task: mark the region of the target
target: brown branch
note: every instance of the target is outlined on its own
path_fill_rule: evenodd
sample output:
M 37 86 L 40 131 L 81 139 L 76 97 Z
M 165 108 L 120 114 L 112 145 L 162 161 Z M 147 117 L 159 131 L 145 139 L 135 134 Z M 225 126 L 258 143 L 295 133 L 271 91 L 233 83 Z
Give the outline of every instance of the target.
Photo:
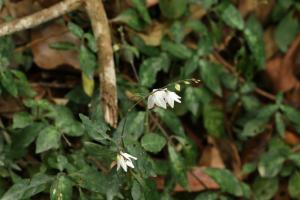
M 58 3 L 48 8 L 46 8 L 42 10 L 28 16 L 8 22 L 0 24 L 0 37 L 6 35 L 12 34 L 19 31 L 29 29 L 56 18 L 64 14 L 72 11 L 76 9 L 81 5 L 82 1 L 83 0 L 65 0 L 63 1 Z
M 110 124 L 112 127 L 116 127 L 118 115 L 116 84 L 116 79 L 114 63 L 112 46 L 111 42 L 110 29 L 106 15 L 106 13 L 101 0 L 65 0 L 56 4 L 51 7 L 47 8 L 28 16 L 5 23 L 0 24 L 0 36 L 8 35 L 26 29 L 32 28 L 76 9 L 84 2 L 86 3 L 86 9 L 91 21 L 93 30 L 98 46 L 98 61 L 100 69 L 99 71 L 101 100 L 106 122 Z
M 94 35 L 97 43 L 98 49 L 98 64 L 100 68 L 99 72 L 100 84 L 100 94 L 105 120 L 108 123 L 113 127 L 116 127 L 118 118 L 117 94 L 116 89 L 116 78 L 114 61 L 113 54 L 112 44 L 109 25 L 105 10 L 103 5 L 102 0 L 86 0 L 85 3 L 87 12 L 90 18 L 93 30 Z
M 213 54 L 214 58 L 221 64 L 231 73 L 238 78 L 238 80 L 242 83 L 246 82 L 245 81 L 239 74 L 236 70 L 235 67 L 228 62 L 216 52 L 214 53 Z M 255 93 L 272 101 L 276 101 L 276 96 L 261 89 L 256 87 L 255 89 Z

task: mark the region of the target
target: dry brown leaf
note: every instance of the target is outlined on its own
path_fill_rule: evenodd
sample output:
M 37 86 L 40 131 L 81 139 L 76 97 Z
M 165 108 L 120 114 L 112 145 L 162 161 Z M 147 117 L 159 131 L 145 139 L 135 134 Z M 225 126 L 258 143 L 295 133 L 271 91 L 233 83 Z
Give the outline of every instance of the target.
M 148 29 L 147 27 L 146 33 L 137 33 L 137 35 L 138 35 L 144 40 L 145 44 L 152 46 L 158 46 L 161 44 L 161 40 L 165 33 L 166 33 L 167 29 L 167 28 L 166 24 L 162 24 L 158 22 L 153 22 L 151 26 Z
M 205 173 L 203 171 L 204 168 L 200 167 L 193 167 L 187 174 L 190 192 L 197 192 L 205 190 L 219 189 L 219 185 L 211 178 Z M 163 177 L 159 177 L 155 178 L 156 183 L 159 190 L 163 190 L 164 188 L 165 182 Z M 178 184 L 176 184 L 175 188 L 172 190 L 175 192 L 182 192 L 187 191 Z
M 272 9 L 275 4 L 275 0 L 268 0 L 264 1 L 258 0 L 241 0 L 243 1 L 239 1 L 239 10 L 242 15 L 242 16 L 246 16 L 253 12 L 255 12 L 257 17 L 263 22 L 266 20 Z
M 56 42 L 69 42 L 73 43 L 78 47 L 80 43 L 79 39 L 74 36 L 70 33 L 65 25 L 60 24 L 56 23 L 52 23 L 44 28 L 37 30 L 33 31 L 31 35 L 32 35 L 32 44 L 33 42 L 32 49 L 33 57 L 35 62 L 40 68 L 47 69 L 54 69 L 60 66 L 64 65 L 68 65 L 75 68 L 79 69 L 80 67 L 79 58 L 79 54 L 77 50 L 65 51 L 60 51 L 50 48 L 49 45 Z
M 279 56 L 272 59 L 267 62 L 266 73 L 272 85 L 272 89 L 276 92 L 282 91 L 286 93 L 286 99 L 296 107 L 300 107 L 300 81 L 298 80 L 299 74 L 299 66 L 300 44 L 300 35 L 299 33 L 287 52 L 284 57 Z
M 217 145 L 221 155 L 223 161 L 227 167 L 228 168 L 233 169 L 233 171 L 236 177 L 240 178 L 241 176 L 241 161 L 239 153 L 235 143 L 233 141 L 224 139 L 218 139 L 220 140 L 216 140 Z
M 299 138 L 298 134 L 295 133 L 290 131 L 285 131 L 284 138 L 285 142 L 290 145 L 295 145 L 299 144 L 300 140 L 300 136 Z
M 19 112 L 25 109 L 21 101 L 12 97 L 3 97 L 3 95 L 0 99 L 0 114 L 10 118 L 15 112 Z
M 225 165 L 222 158 L 220 150 L 215 139 L 211 137 L 208 137 L 207 142 L 208 140 L 208 144 L 204 149 L 202 153 L 202 156 L 199 163 L 200 166 L 212 167 L 219 168 L 225 168 Z
M 265 30 L 263 38 L 264 40 L 265 47 L 265 51 L 266 59 L 270 59 L 278 50 L 278 48 L 275 41 L 274 36 L 274 28 L 272 27 L 270 27 Z

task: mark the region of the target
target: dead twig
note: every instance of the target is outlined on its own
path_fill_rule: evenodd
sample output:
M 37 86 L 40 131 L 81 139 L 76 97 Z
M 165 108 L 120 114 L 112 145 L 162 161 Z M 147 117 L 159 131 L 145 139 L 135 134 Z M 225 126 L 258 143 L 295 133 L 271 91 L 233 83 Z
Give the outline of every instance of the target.
M 87 12 L 90 18 L 94 34 L 98 47 L 98 61 L 100 69 L 99 71 L 100 83 L 100 91 L 102 107 L 103 109 L 106 122 L 113 127 L 116 127 L 118 118 L 117 96 L 116 87 L 116 79 L 112 45 L 110 33 L 110 28 L 108 24 L 108 21 L 104 7 L 101 0 L 64 0 L 50 7 L 25 17 L 11 21 L 6 23 L 0 24 L 0 36 L 8 35 L 19 31 L 29 29 L 72 11 L 78 8 L 83 3 L 85 3 Z
M 98 64 L 100 68 L 99 72 L 100 84 L 100 94 L 105 120 L 109 124 L 113 127 L 117 127 L 118 113 L 117 98 L 116 85 L 116 81 L 115 66 L 114 62 L 112 44 L 109 25 L 105 10 L 103 5 L 102 0 L 86 0 L 85 3 L 87 12 L 90 18 L 93 30 L 97 44 L 98 48 Z
M 64 14 L 72 11 L 76 9 L 81 5 L 82 1 L 83 0 L 66 0 L 61 2 L 60 2 L 48 8 L 46 8 L 42 10 L 28 16 L 13 20 L 13 21 L 8 22 L 1 24 L 0 25 L 0 36 L 2 36 L 12 34 L 19 31 L 29 29 L 39 25 L 56 18 L 59 17 Z

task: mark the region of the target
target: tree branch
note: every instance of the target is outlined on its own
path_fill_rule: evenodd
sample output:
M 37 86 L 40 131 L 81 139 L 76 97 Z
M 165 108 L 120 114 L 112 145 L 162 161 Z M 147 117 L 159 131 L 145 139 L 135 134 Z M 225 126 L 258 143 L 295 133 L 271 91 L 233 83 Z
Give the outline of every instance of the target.
M 56 4 L 49 8 L 44 9 L 31 15 L 5 23 L 0 24 L 0 36 L 8 35 L 19 31 L 32 28 L 76 9 L 85 1 L 86 6 L 86 10 L 90 18 L 94 34 L 97 42 L 98 50 L 98 63 L 100 68 L 99 72 L 101 101 L 105 119 L 112 127 L 116 127 L 118 118 L 117 94 L 116 89 L 116 79 L 112 45 L 110 33 L 110 28 L 108 24 L 108 21 L 104 7 L 101 0 L 65 0 Z
M 76 9 L 81 5 L 82 1 L 83 0 L 65 0 L 63 1 L 58 3 L 48 8 L 46 8 L 31 15 L 17 19 L 16 19 L 12 21 L 0 24 L 0 37 L 6 35 L 12 34 L 19 31 L 29 29 L 56 18 L 64 14 L 72 11 Z
M 86 0 L 85 3 L 87 12 L 91 21 L 92 26 L 94 35 L 97 43 L 98 49 L 98 64 L 100 68 L 99 72 L 100 84 L 100 94 L 105 120 L 108 123 L 113 127 L 116 127 L 118 118 L 117 94 L 116 87 L 116 81 L 115 66 L 114 62 L 112 45 L 109 25 L 105 10 L 101 0 Z

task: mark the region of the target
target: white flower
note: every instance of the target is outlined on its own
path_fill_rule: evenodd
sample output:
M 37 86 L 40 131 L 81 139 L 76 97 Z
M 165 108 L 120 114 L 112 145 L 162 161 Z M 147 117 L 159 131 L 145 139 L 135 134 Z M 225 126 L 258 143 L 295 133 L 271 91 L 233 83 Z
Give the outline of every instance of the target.
M 131 159 L 136 160 L 137 160 L 137 158 L 127 153 L 125 153 L 121 151 L 120 152 L 117 156 L 117 170 L 119 170 L 121 166 L 126 173 L 127 171 L 127 167 L 134 168 L 134 166 Z
M 165 90 L 161 90 L 155 89 L 151 92 L 153 93 L 148 97 L 148 109 L 150 109 L 154 107 L 156 105 L 165 109 L 166 109 L 166 104 L 165 97 L 166 93 Z
M 163 89 L 159 90 L 160 89 L 155 89 L 151 92 L 153 93 L 148 97 L 148 109 L 150 109 L 154 107 L 155 105 L 163 108 L 166 109 L 168 103 L 171 108 L 175 107 L 174 106 L 174 101 L 181 103 L 180 99 L 182 98 L 179 96 L 174 92 L 172 92 L 167 89 Z
M 172 109 L 174 106 L 174 101 L 179 102 L 177 103 L 181 103 L 180 99 L 182 98 L 179 96 L 174 92 L 173 92 L 166 90 L 165 101 L 166 99 L 166 101 L 170 106 Z

